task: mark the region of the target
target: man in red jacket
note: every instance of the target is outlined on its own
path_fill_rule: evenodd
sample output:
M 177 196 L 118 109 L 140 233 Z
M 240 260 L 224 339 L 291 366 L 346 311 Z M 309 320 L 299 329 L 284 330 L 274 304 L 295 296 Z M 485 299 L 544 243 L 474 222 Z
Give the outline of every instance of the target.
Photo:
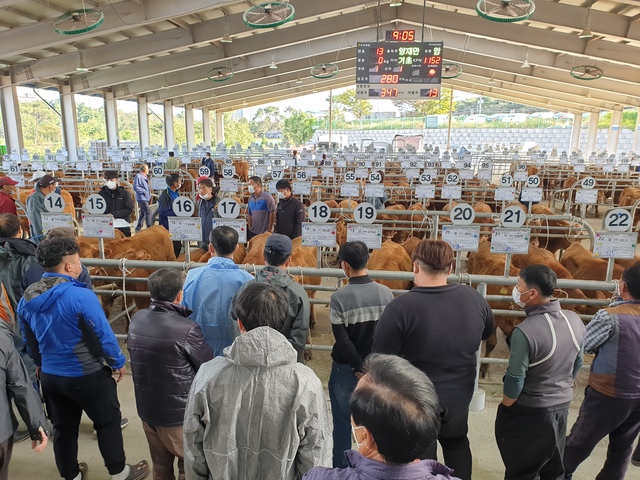
M 15 186 L 19 183 L 8 176 L 0 177 L 0 214 L 7 213 L 17 215 L 15 200 L 12 195 L 14 194 L 15 190 Z

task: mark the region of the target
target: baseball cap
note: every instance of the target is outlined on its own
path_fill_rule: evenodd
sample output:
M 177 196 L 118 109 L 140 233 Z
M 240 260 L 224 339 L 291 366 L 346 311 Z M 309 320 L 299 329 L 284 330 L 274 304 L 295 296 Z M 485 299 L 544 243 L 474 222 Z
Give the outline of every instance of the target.
M 4 177 L 0 177 L 0 188 L 1 186 L 10 185 L 16 185 L 20 182 L 18 182 L 7 176 L 2 176 Z
M 35 171 L 32 175 L 31 180 L 34 184 L 35 183 L 41 179 L 42 177 L 46 175 L 46 172 L 44 171 Z
M 205 175 L 201 175 L 203 176 L 199 176 L 196 181 L 196 184 L 199 184 L 202 180 L 209 179 L 209 177 Z
M 38 186 L 42 188 L 49 186 L 55 183 L 60 181 L 60 179 L 56 177 L 54 177 L 50 175 L 45 175 L 38 181 Z
M 290 238 L 284 235 L 280 234 L 274 234 L 269 236 L 265 244 L 265 252 L 272 253 L 274 249 L 284 255 L 290 255 L 292 252 L 292 242 Z

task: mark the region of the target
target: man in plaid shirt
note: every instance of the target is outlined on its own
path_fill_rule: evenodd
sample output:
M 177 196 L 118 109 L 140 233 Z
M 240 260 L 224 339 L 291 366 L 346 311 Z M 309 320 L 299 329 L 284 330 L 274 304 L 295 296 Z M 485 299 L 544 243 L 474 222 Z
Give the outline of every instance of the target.
M 640 262 L 625 270 L 619 284 L 619 298 L 607 308 L 598 311 L 587 327 L 583 345 L 585 352 L 597 354 L 592 364 L 585 397 L 577 420 L 567 440 L 564 455 L 565 479 L 570 479 L 577 468 L 590 454 L 599 441 L 608 435 L 609 441 L 606 461 L 596 480 L 623 479 L 629 464 L 634 442 L 640 432 L 640 340 Z

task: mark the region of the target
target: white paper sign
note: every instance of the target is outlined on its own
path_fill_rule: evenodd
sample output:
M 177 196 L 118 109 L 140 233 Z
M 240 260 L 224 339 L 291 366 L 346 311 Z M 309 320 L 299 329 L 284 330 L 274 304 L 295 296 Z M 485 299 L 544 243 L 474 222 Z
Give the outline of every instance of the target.
M 131 162 L 123 162 L 121 165 L 121 171 L 124 172 L 132 172 L 133 170 L 133 163 Z
M 55 162 L 47 162 L 46 165 L 46 170 L 57 170 L 58 166 L 59 165 Z
M 102 162 L 91 162 L 90 165 L 90 169 L 93 171 L 103 171 L 103 166 Z
M 473 170 L 461 170 L 460 172 L 460 176 L 461 180 L 469 180 L 474 178 L 474 174 Z
M 409 179 L 418 179 L 420 176 L 420 170 L 418 169 L 407 169 L 406 172 L 406 178 Z
M 514 173 L 514 180 L 518 182 L 519 181 L 526 181 L 528 176 L 528 174 L 526 170 L 524 171 L 518 171 Z
M 462 187 L 458 185 L 442 185 L 441 198 L 444 199 L 460 199 L 462 195 Z
M 369 175 L 369 172 L 367 168 L 357 168 L 355 171 L 356 178 L 361 179 L 367 179 Z
M 494 227 L 492 230 L 491 253 L 500 253 L 523 254 L 528 253 L 530 241 L 530 228 L 506 228 Z
M 41 215 L 42 223 L 43 227 L 43 231 L 46 232 L 53 228 L 63 227 L 66 228 L 72 228 L 74 227 L 72 215 L 68 214 L 48 213 L 43 212 Z
M 384 197 L 384 192 L 385 188 L 384 185 L 380 184 L 368 184 L 370 185 L 365 185 L 365 196 L 368 197 L 376 197 L 380 198 Z
M 82 215 L 83 235 L 90 238 L 115 238 L 114 227 L 114 220 L 112 215 Z
M 340 188 L 341 196 L 346 197 L 356 197 L 360 195 L 359 186 L 358 184 L 342 184 Z
M 614 165 L 604 165 L 603 168 L 603 172 L 607 173 L 611 173 L 614 172 Z
M 238 243 L 247 243 L 247 227 L 246 220 L 238 219 L 221 219 L 213 218 L 213 228 L 220 226 L 228 226 L 232 228 L 237 232 L 239 236 Z
M 598 204 L 598 190 L 594 189 L 576 189 L 575 204 Z
M 311 193 L 311 182 L 303 181 L 297 181 L 292 184 L 293 190 L 292 194 L 305 195 L 310 195 Z
M 415 194 L 417 199 L 430 199 L 435 197 L 435 185 L 416 185 L 415 190 Z
M 220 191 L 222 192 L 226 192 L 237 193 L 239 188 L 239 183 L 237 179 L 229 178 L 221 178 L 220 181 Z
M 474 252 L 478 250 L 478 247 L 480 235 L 480 226 L 442 226 L 442 240 L 447 241 L 454 251 L 467 251 Z
M 319 169 L 310 167 L 305 169 L 307 176 L 307 178 L 311 178 L 319 176 L 318 175 L 318 170 Z
M 371 249 L 379 249 L 382 245 L 382 225 L 367 225 L 347 224 L 347 242 L 356 241 L 362 241 Z
M 477 176 L 479 180 L 486 180 L 490 181 L 492 178 L 492 174 L 491 170 L 481 170 L 478 172 L 478 176 Z
M 511 187 L 497 187 L 495 190 L 495 201 L 513 201 L 516 197 L 515 188 Z
M 332 167 L 326 167 L 322 168 L 322 176 L 326 178 L 333 178 L 335 175 L 335 169 Z
M 586 171 L 586 168 L 584 164 L 575 164 L 573 168 L 575 172 L 581 173 Z
M 169 230 L 172 241 L 202 241 L 202 234 L 201 217 L 175 217 L 168 217 L 169 225 Z
M 268 173 L 268 168 L 265 166 L 256 166 L 256 170 L 255 171 L 257 176 L 265 177 Z
M 31 167 L 33 171 L 44 170 L 44 167 L 42 162 L 38 161 L 34 161 L 33 163 L 32 161 Z
M 523 188 L 521 194 L 521 200 L 523 203 L 532 202 L 542 202 L 543 190 L 542 188 Z
M 275 181 L 270 181 L 268 184 L 268 189 L 267 189 L 270 194 L 276 194 L 278 193 L 277 184 L 279 182 Z
M 637 233 L 631 232 L 606 232 L 600 231 L 596 233 L 593 255 L 594 257 L 607 258 L 633 259 L 635 254 L 637 239 Z
M 334 224 L 302 223 L 302 246 L 329 247 L 334 247 L 336 244 L 336 229 Z
M 166 181 L 164 177 L 152 177 L 150 180 L 150 189 L 153 190 L 163 190 L 167 188 L 167 186 Z

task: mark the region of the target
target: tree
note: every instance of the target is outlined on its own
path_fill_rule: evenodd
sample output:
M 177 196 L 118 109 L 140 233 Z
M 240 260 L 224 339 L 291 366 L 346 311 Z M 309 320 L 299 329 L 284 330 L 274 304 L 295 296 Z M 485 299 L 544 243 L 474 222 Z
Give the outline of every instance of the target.
M 224 131 L 225 143 L 228 147 L 237 145 L 236 143 L 240 144 L 242 148 L 247 148 L 255 139 L 254 135 L 251 133 L 249 123 L 246 118 L 238 119 L 233 117 L 231 113 L 224 113 Z
M 284 111 L 288 115 L 284 121 L 284 139 L 288 142 L 294 145 L 302 145 L 312 138 L 314 131 L 313 127 L 315 122 L 314 116 L 300 110 L 289 107 Z
M 371 103 L 367 100 L 356 99 L 356 92 L 355 88 L 351 88 L 340 94 L 333 96 L 333 102 L 344 106 L 346 110 L 354 116 L 358 121 L 372 113 L 373 108 Z
M 253 135 L 259 138 L 264 138 L 267 132 L 282 131 L 283 127 L 283 118 L 279 108 L 275 106 L 268 106 L 263 108 L 259 108 L 249 124 Z
M 442 88 L 440 92 L 440 98 L 436 100 L 394 100 L 393 103 L 400 111 L 402 117 L 411 117 L 444 114 L 448 114 L 449 110 L 452 91 L 449 89 Z M 457 102 L 453 101 L 453 106 L 455 106 Z
M 465 116 L 480 113 L 488 115 L 502 113 L 532 113 L 538 109 L 528 106 L 503 100 L 480 96 L 459 101 L 454 103 L 454 115 Z M 478 102 L 480 98 L 482 102 L 481 112 L 478 111 Z

